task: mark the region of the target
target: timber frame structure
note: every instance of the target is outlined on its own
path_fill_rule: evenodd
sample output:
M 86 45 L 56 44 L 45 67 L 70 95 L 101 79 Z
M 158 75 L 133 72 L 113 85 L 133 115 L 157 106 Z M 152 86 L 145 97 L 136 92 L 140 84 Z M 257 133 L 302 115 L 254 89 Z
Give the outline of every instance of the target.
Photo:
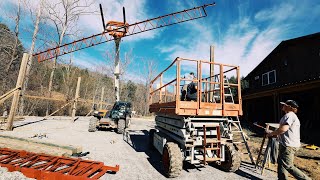
M 177 57 L 170 65 L 170 66 L 163 71 L 154 79 L 150 82 L 150 94 L 149 98 L 150 106 L 150 112 L 172 115 L 193 116 L 191 115 L 202 116 L 228 116 L 237 117 L 242 114 L 241 84 L 240 79 L 240 70 L 239 66 L 236 66 L 211 62 L 203 60 L 196 60 L 181 58 Z M 181 89 L 184 81 L 192 81 L 198 84 L 197 93 L 197 97 L 198 101 L 181 101 Z M 182 71 L 181 64 L 186 62 L 190 67 L 190 63 L 194 64 L 195 74 L 197 76 L 194 80 L 184 78 L 180 75 Z M 177 77 L 167 83 L 163 82 L 164 77 L 163 77 L 166 72 L 172 70 L 175 65 L 176 76 Z M 218 73 L 208 77 L 204 77 L 206 69 L 213 64 L 214 68 Z M 233 103 L 227 101 L 228 95 L 227 89 L 232 89 L 237 95 L 235 98 Z M 236 82 L 231 83 L 227 80 L 231 73 L 236 78 Z

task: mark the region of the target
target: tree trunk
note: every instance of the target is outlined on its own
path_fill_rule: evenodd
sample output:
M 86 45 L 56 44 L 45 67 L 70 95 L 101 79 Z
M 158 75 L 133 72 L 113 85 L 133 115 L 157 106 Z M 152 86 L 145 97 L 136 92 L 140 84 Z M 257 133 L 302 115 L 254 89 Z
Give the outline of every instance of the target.
M 50 76 L 49 82 L 48 91 L 49 98 L 51 98 L 52 87 L 54 75 L 57 64 L 57 55 L 54 59 L 54 62 Z M 65 23 L 65 26 L 64 26 L 59 38 L 59 42 L 58 46 L 60 46 L 62 43 L 66 30 L 67 27 Z M 48 100 L 47 106 L 46 115 L 49 115 L 50 104 Z
M 12 53 L 10 62 L 7 66 L 6 71 L 8 73 L 12 64 L 13 64 L 14 60 L 17 59 L 17 52 L 18 42 L 19 30 L 20 14 L 20 9 L 21 1 L 19 0 L 18 3 L 18 8 L 16 20 L 15 33 L 15 41 L 13 49 L 13 53 Z
M 29 79 L 29 75 L 31 70 L 33 60 L 31 54 L 33 54 L 34 49 L 37 35 L 39 27 L 40 17 L 41 16 L 42 0 L 41 0 L 39 4 L 37 15 L 36 19 L 34 32 L 33 35 L 32 42 L 29 53 L 29 59 L 27 63 L 27 67 L 25 75 L 25 79 L 24 83 L 22 87 L 21 96 L 22 94 L 20 101 L 20 105 L 18 111 L 18 113 L 21 117 L 24 113 L 24 96 L 23 96 L 26 90 L 28 83 Z

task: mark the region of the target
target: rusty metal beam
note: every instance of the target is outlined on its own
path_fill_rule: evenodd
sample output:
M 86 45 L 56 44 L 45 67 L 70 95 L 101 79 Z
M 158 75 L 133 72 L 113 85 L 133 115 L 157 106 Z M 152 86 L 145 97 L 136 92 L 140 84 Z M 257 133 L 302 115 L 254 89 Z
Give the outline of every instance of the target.
M 207 4 L 200 6 L 161 16 L 143 21 L 135 23 L 129 25 L 125 25 L 128 30 L 124 37 L 152 30 L 172 25 L 201 18 L 206 17 L 207 15 L 205 8 L 209 6 L 215 6 L 215 2 L 210 4 Z M 37 57 L 39 63 L 40 62 L 47 60 L 73 52 L 77 51 L 107 42 L 115 40 L 115 37 L 109 35 L 110 31 L 104 31 L 104 32 L 74 41 L 66 44 L 33 54 L 34 57 Z M 124 27 L 120 27 L 112 30 L 112 31 L 117 32 Z
M 8 168 L 8 171 L 19 171 L 23 173 L 26 177 L 38 179 L 48 179 L 71 180 L 87 180 L 98 179 L 106 173 L 115 173 L 119 171 L 119 165 L 113 166 L 105 166 L 104 163 L 100 162 L 85 160 L 78 158 L 71 158 L 54 156 L 43 154 L 39 154 L 23 151 L 15 150 L 4 148 L 0 148 L 0 166 Z

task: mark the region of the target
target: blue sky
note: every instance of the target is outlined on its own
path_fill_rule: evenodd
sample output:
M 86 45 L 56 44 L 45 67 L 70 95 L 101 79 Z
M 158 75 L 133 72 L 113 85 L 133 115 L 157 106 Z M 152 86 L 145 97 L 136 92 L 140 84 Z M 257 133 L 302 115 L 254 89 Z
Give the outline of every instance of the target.
M 320 5 L 319 0 L 307 0 L 303 1 L 293 0 L 216 0 L 216 6 L 207 8 L 208 17 L 147 32 L 132 36 L 123 38 L 121 45 L 121 58 L 123 59 L 125 53 L 131 52 L 131 62 L 126 72 L 125 79 L 139 80 L 143 74 L 143 60 L 153 60 L 157 62 L 157 73 L 165 68 L 173 61 L 175 57 L 182 57 L 194 59 L 205 59 L 209 60 L 209 45 L 215 45 L 215 61 L 227 64 L 239 65 L 241 69 L 241 73 L 244 77 L 265 58 L 281 41 L 318 32 L 320 31 Z M 151 0 L 120 0 L 116 1 L 108 0 L 96 0 L 94 4 L 90 8 L 98 10 L 100 2 L 104 6 L 105 21 L 112 20 L 122 20 L 122 6 L 126 7 L 127 22 L 130 24 L 136 22 L 212 2 L 208 0 L 189 0 L 183 1 L 163 0 L 159 1 Z M 106 54 L 114 51 L 114 42 L 110 42 L 97 46 L 73 54 L 74 64 L 84 68 L 95 69 L 107 64 Z M 86 36 L 102 32 L 101 18 L 98 14 L 84 16 L 79 19 L 78 26 L 82 32 L 82 36 Z M 0 3 L 0 8 L 4 10 L 0 14 L 0 21 L 7 24 L 13 29 L 13 19 L 7 18 L 9 14 L 14 11 L 18 0 L 3 0 Z M 30 45 L 32 34 L 32 24 L 27 11 L 22 19 L 21 29 L 21 38 L 27 50 Z M 35 8 L 38 1 L 29 1 Z M 183 70 L 186 72 L 189 70 L 186 66 Z

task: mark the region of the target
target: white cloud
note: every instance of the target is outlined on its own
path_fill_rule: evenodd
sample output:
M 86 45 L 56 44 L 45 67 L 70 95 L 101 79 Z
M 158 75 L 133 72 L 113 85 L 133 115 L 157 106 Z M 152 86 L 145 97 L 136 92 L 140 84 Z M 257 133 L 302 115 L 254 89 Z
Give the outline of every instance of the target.
M 81 25 L 85 29 L 86 35 L 89 35 L 102 32 L 103 28 L 99 7 L 99 3 L 102 4 L 105 22 L 106 23 L 109 21 L 118 21 L 123 22 L 123 13 L 122 8 L 125 7 L 126 11 L 126 21 L 130 24 L 151 18 L 146 13 L 146 0 L 125 0 L 121 1 L 107 0 L 97 0 L 94 6 L 98 12 L 93 15 L 85 15 L 80 18 Z M 153 31 L 149 31 L 142 34 L 138 34 L 133 36 L 125 37 L 125 41 L 137 41 L 143 39 L 151 39 L 155 37 L 157 33 Z
M 78 53 L 80 54 L 76 54 L 73 58 L 73 64 L 81 68 L 88 68 L 89 70 L 96 71 L 98 67 L 101 67 L 106 65 L 104 64 L 96 58 L 86 53 Z M 102 73 L 101 71 L 100 73 Z
M 239 8 L 239 18 L 241 19 L 235 21 L 231 24 L 222 32 L 219 31 L 220 27 L 210 29 L 211 26 L 197 22 L 199 21 L 193 21 L 190 30 L 188 36 L 184 36 L 179 42 L 185 42 L 182 44 L 176 45 L 169 47 L 161 45 L 157 48 L 162 52 L 172 52 L 167 56 L 171 61 L 176 57 L 182 57 L 194 59 L 205 59 L 209 60 L 209 45 L 215 45 L 215 62 L 240 66 L 241 75 L 245 76 L 259 64 L 282 40 L 286 40 L 289 34 L 296 31 L 296 27 L 301 25 L 300 21 L 306 17 L 306 12 L 311 12 L 307 15 L 311 19 L 320 15 L 320 11 L 315 11 L 314 8 L 319 9 L 320 5 L 312 5 L 312 3 L 301 3 L 294 2 L 293 4 L 285 3 L 280 4 L 268 9 L 262 9 L 252 16 L 247 15 Z M 183 70 L 187 71 L 190 69 L 190 65 L 186 65 Z M 225 19 L 216 19 L 219 23 Z M 238 6 L 244 8 L 242 3 Z M 261 27 L 261 22 L 265 24 Z M 301 8 L 294 8 L 298 6 Z

